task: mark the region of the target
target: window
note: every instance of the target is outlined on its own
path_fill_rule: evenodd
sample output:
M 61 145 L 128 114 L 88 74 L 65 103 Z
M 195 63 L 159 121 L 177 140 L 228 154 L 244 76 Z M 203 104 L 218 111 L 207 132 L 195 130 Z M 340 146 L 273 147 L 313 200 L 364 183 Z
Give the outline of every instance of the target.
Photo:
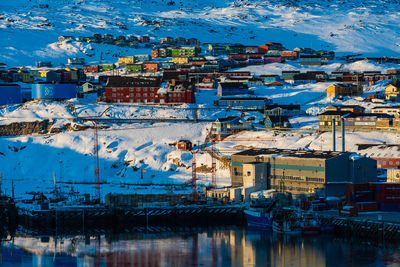
M 143 97 L 147 97 L 147 93 L 145 93 L 144 92 Z
M 140 92 L 140 88 L 136 88 L 136 92 Z
M 142 94 L 138 93 L 136 95 L 137 97 L 141 97 L 139 96 Z
M 132 88 L 129 89 L 131 93 L 133 91 L 135 90 Z
M 115 92 L 116 92 L 116 88 L 112 88 L 112 91 Z
M 247 176 L 251 176 L 251 172 L 249 170 L 247 173 Z
M 114 93 L 111 95 L 114 97 L 116 97 L 116 94 Z
M 143 91 L 146 92 L 147 92 L 147 88 L 143 88 Z
M 152 97 L 154 97 L 154 94 L 152 93 L 149 95 Z

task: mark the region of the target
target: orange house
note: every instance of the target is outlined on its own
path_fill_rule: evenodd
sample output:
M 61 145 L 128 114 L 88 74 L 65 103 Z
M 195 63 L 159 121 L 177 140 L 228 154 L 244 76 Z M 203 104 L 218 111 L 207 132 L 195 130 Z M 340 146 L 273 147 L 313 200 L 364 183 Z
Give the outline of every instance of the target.
M 147 72 L 157 72 L 158 70 L 158 63 L 144 63 L 144 70 Z

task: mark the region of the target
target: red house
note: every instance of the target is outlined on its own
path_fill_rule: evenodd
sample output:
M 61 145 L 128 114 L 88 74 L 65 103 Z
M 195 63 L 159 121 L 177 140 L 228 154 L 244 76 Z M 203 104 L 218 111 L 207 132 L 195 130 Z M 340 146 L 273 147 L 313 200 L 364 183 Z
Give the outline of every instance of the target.
M 85 65 L 87 66 L 83 66 L 83 69 L 85 73 L 97 73 L 99 72 L 98 67 L 98 65 Z
M 116 103 L 139 103 L 150 104 L 152 103 L 167 104 L 195 103 L 194 90 L 194 86 L 188 82 L 174 82 L 161 84 L 161 77 L 129 77 L 113 76 L 108 79 L 104 95 L 104 101 Z

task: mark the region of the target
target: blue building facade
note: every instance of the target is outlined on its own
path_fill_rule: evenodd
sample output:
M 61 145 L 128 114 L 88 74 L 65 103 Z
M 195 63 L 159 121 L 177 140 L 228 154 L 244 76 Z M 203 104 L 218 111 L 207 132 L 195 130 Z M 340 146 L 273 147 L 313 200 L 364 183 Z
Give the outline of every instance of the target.
M 76 84 L 56 83 L 35 83 L 37 84 L 32 84 L 32 99 L 68 99 L 75 98 L 77 93 L 76 86 Z

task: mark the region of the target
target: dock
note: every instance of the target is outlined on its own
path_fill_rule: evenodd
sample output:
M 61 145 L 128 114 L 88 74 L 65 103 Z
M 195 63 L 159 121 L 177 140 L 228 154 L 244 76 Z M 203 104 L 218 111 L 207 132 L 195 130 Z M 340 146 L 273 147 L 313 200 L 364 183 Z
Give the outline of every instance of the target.
M 341 236 L 358 238 L 362 240 L 366 240 L 370 242 L 380 243 L 391 242 L 398 243 L 400 240 L 400 212 L 371 212 L 359 213 L 359 217 L 346 217 L 338 216 L 337 211 L 329 211 L 327 212 L 318 212 L 317 215 L 320 221 L 325 224 L 333 224 L 335 227 L 335 234 Z
M 245 219 L 243 214 L 241 205 L 180 205 L 176 206 L 156 207 L 135 207 L 113 208 L 101 206 L 65 207 L 53 208 L 44 210 L 31 208 L 18 208 L 18 221 L 21 226 L 28 229 L 57 229 L 58 232 L 67 232 L 73 229 L 80 229 L 84 232 L 90 229 L 121 229 L 129 227 L 140 226 L 146 227 L 153 226 L 201 226 L 224 225 L 245 225 Z

